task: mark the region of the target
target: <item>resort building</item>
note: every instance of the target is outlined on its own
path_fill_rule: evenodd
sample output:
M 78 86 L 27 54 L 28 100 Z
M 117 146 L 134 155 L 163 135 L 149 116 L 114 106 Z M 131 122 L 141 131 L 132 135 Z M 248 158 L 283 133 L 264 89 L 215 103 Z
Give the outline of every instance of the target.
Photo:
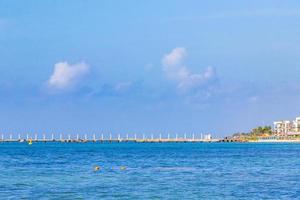
M 294 120 L 294 124 L 295 132 L 300 132 L 300 117 L 297 117 L 295 121 Z
M 297 132 L 300 132 L 300 117 L 297 117 L 295 120 L 291 121 L 286 120 L 278 121 L 274 122 L 274 132 L 276 132 L 278 134 L 285 134 Z
M 274 131 L 277 133 L 287 133 L 292 131 L 292 123 L 291 121 L 283 120 L 282 121 L 278 121 L 274 122 Z

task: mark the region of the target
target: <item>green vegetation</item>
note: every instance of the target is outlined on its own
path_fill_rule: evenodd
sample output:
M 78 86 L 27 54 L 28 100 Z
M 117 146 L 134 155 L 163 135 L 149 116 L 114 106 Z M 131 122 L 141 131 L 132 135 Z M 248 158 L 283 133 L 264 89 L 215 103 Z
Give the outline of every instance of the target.
M 254 141 L 259 139 L 259 137 L 266 137 L 272 135 L 272 127 L 270 126 L 260 126 L 255 128 L 249 133 L 236 133 L 232 135 L 232 138 L 239 140 L 248 141 Z
M 259 127 L 252 129 L 251 134 L 254 135 L 268 134 L 272 134 L 272 127 L 270 126 L 265 126 L 263 127 L 259 126 Z

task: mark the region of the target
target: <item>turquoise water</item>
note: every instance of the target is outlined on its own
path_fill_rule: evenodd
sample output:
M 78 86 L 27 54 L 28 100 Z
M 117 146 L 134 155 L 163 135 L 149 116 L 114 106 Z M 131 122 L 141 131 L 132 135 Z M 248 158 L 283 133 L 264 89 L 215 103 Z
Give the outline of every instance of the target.
M 34 143 L 30 146 L 25 143 L 0 143 L 0 199 L 300 199 L 300 144 L 252 144 L 212 143 L 208 144 L 198 143 L 57 143 Z M 96 165 L 102 166 L 100 171 L 93 171 Z M 119 166 L 126 166 L 126 170 L 121 170 Z

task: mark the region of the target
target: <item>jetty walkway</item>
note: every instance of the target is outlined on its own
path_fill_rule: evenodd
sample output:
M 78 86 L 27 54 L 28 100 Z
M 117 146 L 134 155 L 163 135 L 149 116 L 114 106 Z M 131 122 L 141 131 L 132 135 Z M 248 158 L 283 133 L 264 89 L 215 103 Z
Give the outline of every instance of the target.
M 88 136 L 86 133 L 82 138 L 78 133 L 75 137 L 70 134 L 67 135 L 67 138 L 64 138 L 62 133 L 58 136 L 60 137 L 55 137 L 53 133 L 50 138 L 47 138 L 45 133 L 40 138 L 37 133 L 33 137 L 27 133 L 26 137 L 22 137 L 20 134 L 16 137 L 12 137 L 15 135 L 11 134 L 10 134 L 6 138 L 3 133 L 0 138 L 0 143 L 7 142 L 70 142 L 74 143 L 95 142 L 105 142 L 109 143 L 118 142 L 125 142 L 148 143 L 156 143 L 179 142 L 183 143 L 190 142 L 218 142 L 222 140 L 218 139 L 212 139 L 210 136 L 204 135 L 204 137 L 196 138 L 193 134 L 190 138 L 185 135 L 184 137 L 178 137 L 177 135 L 173 138 L 172 139 L 168 133 L 168 137 L 164 138 L 160 135 L 158 138 L 154 138 L 153 135 L 149 138 L 145 137 L 145 135 L 144 135 L 140 138 L 135 135 L 131 139 L 127 134 L 127 136 L 123 138 L 119 135 L 115 138 L 110 135 L 106 138 L 102 133 L 99 139 L 94 133 L 91 138 L 88 138 Z

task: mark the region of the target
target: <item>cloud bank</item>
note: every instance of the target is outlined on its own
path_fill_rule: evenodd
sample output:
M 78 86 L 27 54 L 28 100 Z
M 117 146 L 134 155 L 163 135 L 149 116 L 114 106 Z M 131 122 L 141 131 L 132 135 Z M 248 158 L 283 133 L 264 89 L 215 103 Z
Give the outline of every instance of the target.
M 47 82 L 49 88 L 51 89 L 60 90 L 64 90 L 69 89 L 76 85 L 81 79 L 82 78 L 89 73 L 89 65 L 83 62 L 72 64 L 67 63 L 69 62 L 59 62 L 54 65 L 54 71 Z
M 207 67 L 204 72 L 200 73 L 193 73 L 185 66 L 184 62 L 187 55 L 186 49 L 182 47 L 178 47 L 173 49 L 170 53 L 165 55 L 162 60 L 163 67 L 163 71 L 164 71 L 168 79 L 171 80 L 175 81 L 177 83 L 177 87 L 179 91 L 184 93 L 193 90 L 202 88 L 208 85 L 216 80 L 216 73 L 214 68 L 212 67 Z

